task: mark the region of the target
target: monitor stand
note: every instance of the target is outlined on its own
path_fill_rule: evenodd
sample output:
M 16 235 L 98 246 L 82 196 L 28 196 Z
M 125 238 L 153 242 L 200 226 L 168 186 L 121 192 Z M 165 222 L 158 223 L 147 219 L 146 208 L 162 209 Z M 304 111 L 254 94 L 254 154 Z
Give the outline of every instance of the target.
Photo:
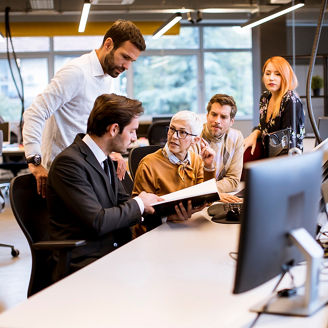
M 323 257 L 323 251 L 320 246 L 304 228 L 300 228 L 290 232 L 289 237 L 302 253 L 306 260 L 306 279 L 304 288 L 298 289 L 296 294 L 288 297 L 281 297 L 276 294 L 265 301 L 258 304 L 250 309 L 251 311 L 259 313 L 265 313 L 296 316 L 307 316 L 311 315 L 325 305 L 328 299 L 328 293 L 322 296 L 319 296 L 319 276 L 321 268 L 321 264 Z

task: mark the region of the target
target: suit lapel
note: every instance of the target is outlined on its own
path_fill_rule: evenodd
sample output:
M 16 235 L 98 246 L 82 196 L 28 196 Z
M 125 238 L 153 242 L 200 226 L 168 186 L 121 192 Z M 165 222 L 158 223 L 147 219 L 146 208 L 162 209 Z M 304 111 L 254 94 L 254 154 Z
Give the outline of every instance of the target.
M 108 195 L 111 200 L 112 203 L 115 204 L 117 203 L 117 186 L 115 170 L 113 163 L 111 159 L 109 159 L 109 163 L 110 167 L 112 174 L 113 187 L 110 183 L 109 178 L 106 174 L 104 170 L 90 149 L 81 139 L 75 139 L 75 141 L 79 146 L 80 150 L 85 156 L 86 161 L 89 163 L 102 178 L 106 187 Z

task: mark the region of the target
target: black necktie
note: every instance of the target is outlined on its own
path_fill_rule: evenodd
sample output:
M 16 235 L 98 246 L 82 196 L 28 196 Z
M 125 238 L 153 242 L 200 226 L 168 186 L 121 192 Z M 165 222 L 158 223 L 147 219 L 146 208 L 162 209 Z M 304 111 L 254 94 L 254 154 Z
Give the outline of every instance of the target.
M 108 161 L 108 157 L 107 159 L 103 161 L 104 166 L 104 170 L 109 179 L 109 180 L 111 184 L 111 175 Z

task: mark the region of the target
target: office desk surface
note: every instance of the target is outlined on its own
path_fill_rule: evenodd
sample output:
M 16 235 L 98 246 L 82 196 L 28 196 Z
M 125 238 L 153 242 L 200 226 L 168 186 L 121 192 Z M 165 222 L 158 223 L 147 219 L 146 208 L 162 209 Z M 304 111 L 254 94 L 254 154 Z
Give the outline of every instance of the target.
M 250 306 L 268 296 L 277 280 L 276 278 L 256 289 L 239 295 L 232 295 L 232 289 L 236 262 L 229 256 L 229 252 L 237 250 L 239 225 L 224 225 L 212 223 L 200 215 L 195 218 L 185 223 L 173 223 L 165 224 L 146 234 L 25 301 L 14 308 L 0 315 L 0 327 L 10 328 L 47 327 L 98 327 L 153 327 L 159 328 L 210 327 L 248 327 L 257 315 L 248 311 Z M 254 327 L 327 327 L 328 311 L 326 307 L 311 317 L 305 318 L 262 315 Z M 296 271 L 302 271 L 303 267 L 298 267 Z

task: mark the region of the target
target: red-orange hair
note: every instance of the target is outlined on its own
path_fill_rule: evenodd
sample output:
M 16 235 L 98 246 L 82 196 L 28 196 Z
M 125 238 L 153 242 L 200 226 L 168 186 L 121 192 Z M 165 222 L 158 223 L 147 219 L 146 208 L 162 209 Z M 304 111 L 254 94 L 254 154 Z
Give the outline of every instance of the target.
M 298 81 L 296 76 L 292 68 L 286 59 L 279 56 L 275 56 L 268 59 L 265 63 L 262 70 L 264 76 L 264 73 L 268 64 L 271 63 L 280 74 L 281 78 L 281 82 L 280 93 L 279 91 L 277 102 L 276 102 L 272 117 L 274 118 L 278 115 L 280 108 L 281 100 L 288 90 L 295 90 L 298 85 Z

